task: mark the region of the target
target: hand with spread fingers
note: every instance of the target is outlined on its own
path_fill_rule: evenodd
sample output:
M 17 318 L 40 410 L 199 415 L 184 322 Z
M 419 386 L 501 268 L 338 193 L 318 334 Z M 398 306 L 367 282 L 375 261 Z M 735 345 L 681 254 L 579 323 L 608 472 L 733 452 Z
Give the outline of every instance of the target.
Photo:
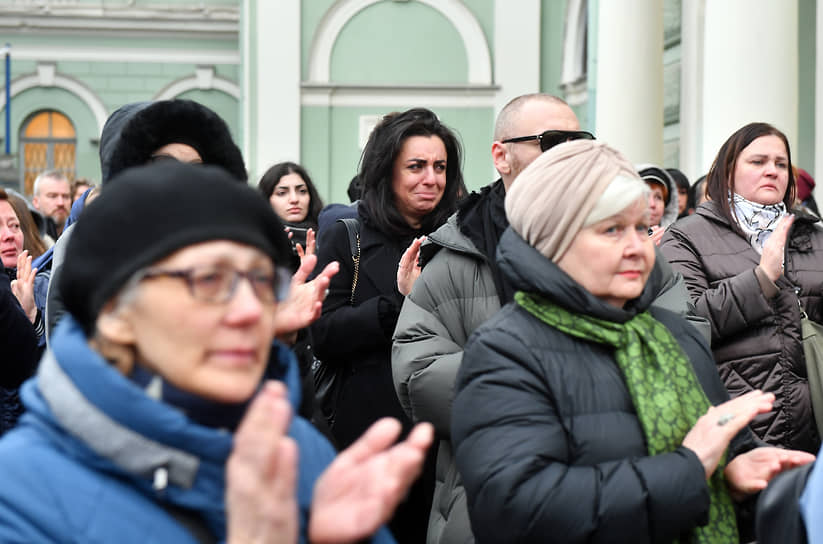
M 286 337 L 307 326 L 321 316 L 322 304 L 327 292 L 331 278 L 339 271 L 339 262 L 330 262 L 319 275 L 310 281 L 305 281 L 314 268 L 317 262 L 317 255 L 306 255 L 301 260 L 300 266 L 292 277 L 287 298 L 279 303 L 275 319 L 275 330 L 278 338 Z
M 776 228 L 763 245 L 763 249 L 759 265 L 769 278 L 774 282 L 784 273 L 784 264 L 785 246 L 791 226 L 795 219 L 795 215 L 786 215 L 780 219 Z
M 773 394 L 755 390 L 735 398 L 717 406 L 710 407 L 705 414 L 701 416 L 683 440 L 682 445 L 694 451 L 704 466 L 706 478 L 711 476 L 732 439 L 741 430 L 758 414 L 771 411 L 775 398 Z
M 789 450 L 773 447 L 759 447 L 737 456 L 729 462 L 724 471 L 725 478 L 733 497 L 738 500 L 742 499 L 765 488 L 773 477 L 786 470 L 809 463 L 815 460 L 815 455 L 806 452 L 795 450 Z
M 299 243 L 294 246 L 302 264 L 304 258 L 315 254 L 316 248 L 316 235 L 314 229 L 310 228 L 306 231 L 306 245 L 304 249 Z
M 267 382 L 252 402 L 234 437 L 233 449 L 227 463 L 226 478 L 227 542 L 231 544 L 238 543 L 297 543 L 299 522 L 296 494 L 297 464 L 297 444 L 286 435 L 291 415 L 291 411 L 285 386 L 278 382 Z
M 409 488 L 420 473 L 426 452 L 433 439 L 433 427 L 427 423 L 418 424 L 404 441 L 394 444 L 401 431 L 401 424 L 396 419 L 384 418 L 376 422 L 355 442 L 338 456 L 321 476 L 315 485 L 309 529 L 310 540 L 314 543 L 334 543 L 355 542 L 373 533 L 390 518 L 399 502 L 406 496 Z
M 422 243 L 425 239 L 424 235 L 413 240 L 411 244 L 404 252 L 398 265 L 397 278 L 398 291 L 405 296 L 410 293 L 416 280 L 420 276 L 421 270 L 419 264 L 420 248 Z
M 23 250 L 17 257 L 17 278 L 11 282 L 11 288 L 13 293 L 18 300 L 25 313 L 31 322 L 35 323 L 37 311 L 34 295 L 34 283 L 37 269 L 32 267 L 32 258 L 29 254 L 28 250 Z

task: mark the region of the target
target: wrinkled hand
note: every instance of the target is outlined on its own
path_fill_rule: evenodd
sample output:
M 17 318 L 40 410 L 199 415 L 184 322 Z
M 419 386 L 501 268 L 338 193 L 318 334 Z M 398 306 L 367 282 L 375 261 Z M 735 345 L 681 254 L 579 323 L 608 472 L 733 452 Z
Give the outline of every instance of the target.
M 396 419 L 384 418 L 375 423 L 351 446 L 339 454 L 317 481 L 314 491 L 309 529 L 309 540 L 314 543 L 332 543 L 355 542 L 372 534 L 390 518 L 397 505 L 405 496 L 409 488 L 421 471 L 426 451 L 433 439 L 433 427 L 427 423 L 418 424 L 405 441 L 392 446 L 401 431 L 401 425 Z
M 287 299 L 279 303 L 275 315 L 275 332 L 278 337 L 290 335 L 307 326 L 321 316 L 322 304 L 329 286 L 331 277 L 339 271 L 339 263 L 335 262 L 329 263 L 319 275 L 313 280 L 306 282 L 307 277 L 315 267 L 317 260 L 316 255 L 306 255 L 301 261 L 301 265 L 292 277 Z
M 662 238 L 665 233 L 666 229 L 658 225 L 658 226 L 651 226 L 652 233 L 650 237 L 655 246 L 659 246 Z
M 296 497 L 297 461 L 297 447 L 294 441 L 286 435 L 290 418 L 290 409 L 286 389 L 281 382 L 268 382 L 252 402 L 235 435 L 232 452 L 227 462 L 226 475 L 227 543 L 231 544 L 266 543 L 296 543 L 298 535 L 298 509 Z
M 421 269 L 418 262 L 422 242 L 426 239 L 424 235 L 413 240 L 411 244 L 404 252 L 399 263 L 397 273 L 397 283 L 399 292 L 404 296 L 408 295 L 411 291 L 414 283 L 421 273 Z
M 731 494 L 737 500 L 742 500 L 746 496 L 757 492 L 765 488 L 770 480 L 779 473 L 789 469 L 809 463 L 815 460 L 815 456 L 806 452 L 795 450 L 786 450 L 774 447 L 759 447 L 740 455 L 730 461 L 725 468 L 724 473 Z
M 302 263 L 304 258 L 310 255 L 314 255 L 316 250 L 316 237 L 315 233 L 313 229 L 309 228 L 306 234 L 306 245 L 305 250 L 299 243 L 295 245 L 296 251 Z
M 774 282 L 784 273 L 784 256 L 786 243 L 789 230 L 796 216 L 792 215 L 787 215 L 782 218 L 773 232 L 766 241 L 763 248 L 759 265 L 769 278 Z
M 27 250 L 23 250 L 18 256 L 17 261 L 17 278 L 11 282 L 11 289 L 30 321 L 34 323 L 36 319 L 37 310 L 34 297 L 34 282 L 37 271 L 37 268 L 32 269 L 32 259 Z
M 775 396 L 771 393 L 765 393 L 759 390 L 755 390 L 717 406 L 710 407 L 706 414 L 701 416 L 683 440 L 682 445 L 694 451 L 704 467 L 707 480 L 715 470 L 722 455 L 735 435 L 747 425 L 758 414 L 771 411 Z M 718 421 L 723 417 L 728 415 L 734 415 L 725 425 L 718 425 Z

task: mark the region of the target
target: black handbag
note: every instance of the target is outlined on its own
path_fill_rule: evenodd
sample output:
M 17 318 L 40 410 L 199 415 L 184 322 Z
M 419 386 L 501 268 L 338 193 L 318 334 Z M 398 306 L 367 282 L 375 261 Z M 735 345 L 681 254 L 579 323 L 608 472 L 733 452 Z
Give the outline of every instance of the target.
M 311 366 L 315 389 L 315 399 L 330 428 L 333 428 L 336 415 L 336 410 L 340 395 L 350 366 L 342 362 L 334 362 L 337 364 L 329 364 L 315 358 Z M 350 305 L 354 305 L 354 296 L 359 274 L 360 244 L 359 222 L 357 218 L 345 218 L 336 220 L 345 224 L 347 232 L 350 250 L 354 266 L 354 271 L 351 288 Z

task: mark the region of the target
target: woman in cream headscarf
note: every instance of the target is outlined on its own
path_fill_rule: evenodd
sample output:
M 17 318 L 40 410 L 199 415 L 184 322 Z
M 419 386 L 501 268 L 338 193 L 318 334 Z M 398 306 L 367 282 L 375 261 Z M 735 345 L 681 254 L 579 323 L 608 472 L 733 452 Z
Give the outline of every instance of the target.
M 732 502 L 762 488 L 777 471 L 812 460 L 806 453 L 756 447 L 745 425 L 757 414 L 770 410 L 775 397 L 757 390 L 729 402 L 704 339 L 683 318 L 665 310 L 649 307 L 661 281 L 648 231 L 648 189 L 626 158 L 600 141 L 576 141 L 557 146 L 537 159 L 517 178 L 505 200 L 510 227 L 499 242 L 498 261 L 517 291 L 515 300 L 474 333 L 466 346 L 464 362 L 457 380 L 452 425 L 458 467 L 465 482 L 474 533 L 480 542 L 509 542 L 738 542 L 738 529 Z

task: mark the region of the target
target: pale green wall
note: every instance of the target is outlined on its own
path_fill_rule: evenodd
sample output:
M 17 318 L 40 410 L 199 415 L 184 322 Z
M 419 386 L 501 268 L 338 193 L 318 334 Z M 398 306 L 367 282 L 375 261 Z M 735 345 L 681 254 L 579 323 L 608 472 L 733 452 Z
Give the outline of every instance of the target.
M 815 110 L 816 106 L 815 87 L 816 61 L 816 0 L 800 0 L 798 16 L 798 36 L 799 68 L 798 89 L 799 93 L 798 112 L 798 139 L 792 150 L 792 159 L 795 164 L 807 170 L 814 176 L 815 152 Z
M 395 84 L 431 84 L 442 83 L 457 84 L 467 82 L 467 64 L 465 47 L 454 26 L 435 9 L 418 2 L 380 2 L 360 11 L 344 26 L 334 46 L 331 62 L 331 80 L 336 83 Z
M 426 84 L 466 84 L 468 66 L 465 48 L 453 25 L 437 10 L 419 2 L 400 2 L 382 1 L 374 4 L 356 14 L 343 28 L 333 49 L 331 61 L 331 77 L 334 84 L 357 84 L 399 86 Z M 301 162 L 308 169 L 325 202 L 348 202 L 346 191 L 351 177 L 356 173 L 360 157 L 359 140 L 359 118 L 363 115 L 382 115 L 391 111 L 405 110 L 418 104 L 399 104 L 395 107 L 339 107 L 303 106 L 301 113 Z M 472 108 L 441 107 L 432 108 L 442 121 L 456 132 L 464 147 L 463 174 L 469 189 L 475 189 L 492 182 L 492 165 L 489 151 L 493 127 L 493 109 L 481 107 Z M 314 31 L 333 0 L 302 2 L 302 67 L 304 81 L 308 76 L 308 59 Z M 466 0 L 466 6 L 473 11 L 491 47 L 493 32 L 494 0 Z
M 359 119 L 360 115 L 382 115 L 394 110 L 382 108 L 370 108 L 340 107 L 328 109 L 323 107 L 304 107 L 302 111 L 302 161 L 308 170 L 325 202 L 348 202 L 346 190 L 351 179 L 357 170 L 361 152 L 358 147 Z M 441 121 L 455 131 L 464 147 L 463 173 L 468 189 L 475 189 L 491 182 L 491 163 L 489 150 L 492 137 L 493 112 L 488 108 L 433 108 Z

